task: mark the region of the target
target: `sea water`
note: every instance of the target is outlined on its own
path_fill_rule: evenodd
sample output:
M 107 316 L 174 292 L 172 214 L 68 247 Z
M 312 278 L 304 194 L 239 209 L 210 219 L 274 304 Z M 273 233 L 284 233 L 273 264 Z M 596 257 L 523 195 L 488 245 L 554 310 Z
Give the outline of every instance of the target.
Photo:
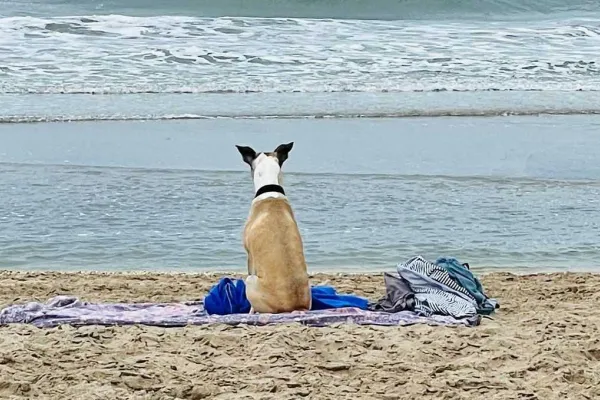
M 0 1 L 0 267 L 21 269 L 184 270 L 243 270 L 246 264 L 240 236 L 252 196 L 250 174 L 233 145 L 246 144 L 270 151 L 282 142 L 296 142 L 285 167 L 285 186 L 299 221 L 310 270 L 361 271 L 385 270 L 414 255 L 453 256 L 476 267 L 528 270 L 597 269 L 600 250 L 600 107 L 600 8 L 596 1 L 481 1 L 476 6 L 456 1 L 285 0 L 281 1 L 45 1 Z

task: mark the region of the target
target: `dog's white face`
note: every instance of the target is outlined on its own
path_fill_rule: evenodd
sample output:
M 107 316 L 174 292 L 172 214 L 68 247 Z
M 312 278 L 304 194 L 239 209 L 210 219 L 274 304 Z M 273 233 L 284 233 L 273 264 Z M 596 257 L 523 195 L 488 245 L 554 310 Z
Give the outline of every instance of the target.
M 277 156 L 273 155 L 267 155 L 264 153 L 259 153 L 257 157 L 253 161 L 251 167 L 251 171 L 253 182 L 262 186 L 261 182 L 272 181 L 275 176 L 277 180 L 276 184 L 282 185 L 283 175 Z M 268 182 L 263 184 L 269 184 Z
M 273 184 L 282 185 L 283 181 L 283 176 L 281 168 L 293 146 L 293 142 L 286 144 L 279 145 L 273 152 L 262 152 L 258 153 L 250 147 L 244 146 L 236 146 L 243 159 L 251 168 L 251 174 L 256 189 L 266 185 Z

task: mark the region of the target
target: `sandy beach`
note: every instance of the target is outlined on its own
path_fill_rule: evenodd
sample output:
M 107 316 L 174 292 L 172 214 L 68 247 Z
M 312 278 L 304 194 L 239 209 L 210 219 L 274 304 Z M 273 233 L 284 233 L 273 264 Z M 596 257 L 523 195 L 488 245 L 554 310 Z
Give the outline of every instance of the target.
M 382 327 L 341 325 L 323 328 L 310 328 L 296 324 L 264 327 L 228 326 L 192 327 L 163 329 L 143 326 L 74 328 L 67 325 L 46 330 L 24 325 L 2 326 L 0 338 L 0 399 L 284 399 L 288 398 L 363 399 L 595 399 L 600 397 L 600 290 L 600 275 L 575 273 L 521 276 L 503 273 L 482 276 L 482 281 L 488 294 L 501 300 L 502 309 L 491 319 L 484 319 L 478 328 L 435 327 L 420 325 L 408 327 Z M 0 306 L 34 300 L 44 301 L 57 294 L 72 294 L 91 301 L 183 301 L 200 299 L 220 275 L 45 273 L 1 272 L 0 277 Z M 354 293 L 376 299 L 384 292 L 382 275 L 318 275 L 312 277 L 312 284 L 329 283 L 341 292 Z

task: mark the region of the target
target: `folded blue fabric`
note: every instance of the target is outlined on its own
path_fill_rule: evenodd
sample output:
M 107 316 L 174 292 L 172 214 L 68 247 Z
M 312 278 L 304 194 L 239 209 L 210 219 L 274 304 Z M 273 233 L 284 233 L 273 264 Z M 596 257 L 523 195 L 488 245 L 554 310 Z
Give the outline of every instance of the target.
M 206 311 L 210 314 L 226 315 L 230 314 L 249 313 L 251 306 L 246 297 L 246 289 L 244 280 L 233 280 L 229 278 L 222 278 L 218 283 L 211 288 L 208 294 L 204 299 L 204 306 Z
M 204 299 L 204 306 L 208 314 L 215 314 L 222 315 L 242 313 L 248 313 L 251 307 L 249 302 L 246 297 L 246 289 L 244 280 L 233 280 L 229 278 L 222 278 L 217 284 L 212 287 L 207 295 Z M 328 286 L 311 286 L 312 302 L 311 310 L 319 310 L 348 307 L 356 307 L 364 310 L 368 308 L 368 299 L 353 295 L 343 295 L 337 294 L 335 288 Z
M 320 310 L 336 308 L 350 307 L 354 307 L 365 310 L 368 305 L 368 300 L 359 296 L 351 295 L 345 295 L 337 294 L 335 289 L 333 287 L 324 285 L 322 286 L 315 286 L 311 287 L 312 303 L 311 310 Z

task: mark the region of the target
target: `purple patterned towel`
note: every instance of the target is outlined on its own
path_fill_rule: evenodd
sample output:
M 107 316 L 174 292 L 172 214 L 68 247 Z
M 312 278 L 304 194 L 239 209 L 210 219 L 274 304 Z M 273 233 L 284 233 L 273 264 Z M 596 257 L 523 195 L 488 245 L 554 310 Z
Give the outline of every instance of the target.
M 479 324 L 479 318 L 458 320 L 452 317 L 436 315 L 425 317 L 409 311 L 393 313 L 366 311 L 355 308 L 344 308 L 296 313 L 272 314 L 252 314 L 208 315 L 204 309 L 202 302 L 180 303 L 88 303 L 71 296 L 56 296 L 45 303 L 33 302 L 20 305 L 12 305 L 0 310 L 0 324 L 23 323 L 32 324 L 38 327 L 53 327 L 63 324 L 78 326 L 87 325 L 121 325 L 140 324 L 165 327 L 178 327 L 188 325 L 223 324 L 234 325 L 240 324 L 264 325 L 296 322 L 312 326 L 323 326 L 339 323 L 352 323 L 362 325 L 403 326 L 421 323 L 432 325 L 451 325 L 474 326 Z

